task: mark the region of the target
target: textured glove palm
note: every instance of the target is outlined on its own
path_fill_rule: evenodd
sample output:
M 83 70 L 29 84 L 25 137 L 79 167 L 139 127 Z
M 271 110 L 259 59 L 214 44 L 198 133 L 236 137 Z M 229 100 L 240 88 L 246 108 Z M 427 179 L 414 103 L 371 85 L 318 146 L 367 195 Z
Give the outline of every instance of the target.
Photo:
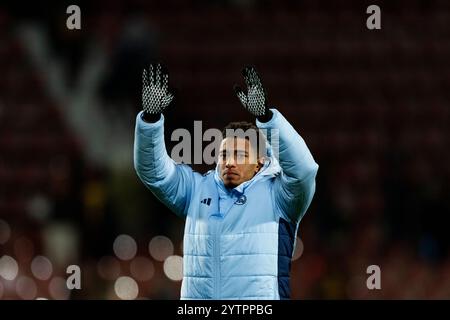
M 235 85 L 234 87 L 236 94 L 244 108 L 251 113 L 260 120 L 266 120 L 271 117 L 272 113 L 267 106 L 266 100 L 267 100 L 265 91 L 263 87 L 260 79 L 254 67 L 245 67 L 242 71 L 247 88 L 247 93 L 243 92 L 243 91 L 239 86 Z
M 142 94 L 143 118 L 146 120 L 152 120 L 159 119 L 161 114 L 172 101 L 174 97 L 168 88 L 168 70 L 158 63 L 159 64 L 151 64 L 148 69 L 148 71 L 144 68 L 142 77 L 143 83 Z

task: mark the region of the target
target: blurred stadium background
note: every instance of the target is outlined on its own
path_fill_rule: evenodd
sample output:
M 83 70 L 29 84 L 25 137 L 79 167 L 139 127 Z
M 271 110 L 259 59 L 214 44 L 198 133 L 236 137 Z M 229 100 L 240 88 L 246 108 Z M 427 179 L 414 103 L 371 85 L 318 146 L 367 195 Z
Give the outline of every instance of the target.
M 257 65 L 272 104 L 278 107 L 305 138 L 320 167 L 315 198 L 300 227 L 300 241 L 292 264 L 293 299 L 450 299 L 449 225 L 450 219 L 449 175 L 450 55 L 450 3 L 444 0 L 416 1 L 287 1 L 217 0 L 177 1 L 109 1 L 9 2 L 0 6 L 0 299 L 178 299 L 180 286 L 183 222 L 168 212 L 138 180 L 131 161 L 135 114 L 140 110 L 141 70 L 153 59 L 162 59 L 169 67 L 172 85 L 178 88 L 178 99 L 166 114 L 166 133 L 181 127 L 192 130 L 194 120 L 203 120 L 203 128 L 221 128 L 231 120 L 252 120 L 241 108 L 231 86 L 241 80 L 240 71 L 244 63 Z M 370 31 L 365 28 L 367 5 L 378 4 L 382 10 L 382 31 Z M 71 3 L 81 6 L 82 30 L 73 32 L 66 28 L 66 9 Z M 80 265 L 82 273 L 82 290 L 65 290 L 67 265 Z M 382 291 L 366 289 L 366 266 L 379 264 L 382 274 Z M 196 166 L 200 172 L 208 167 Z

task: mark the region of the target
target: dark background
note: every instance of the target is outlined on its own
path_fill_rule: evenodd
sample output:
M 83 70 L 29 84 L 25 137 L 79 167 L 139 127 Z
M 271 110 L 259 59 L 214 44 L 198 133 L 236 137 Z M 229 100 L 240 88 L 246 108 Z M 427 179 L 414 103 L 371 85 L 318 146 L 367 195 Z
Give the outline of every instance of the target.
M 180 282 L 169 279 L 162 263 L 148 252 L 149 241 L 159 234 L 167 238 L 159 244 L 171 248 L 166 255 L 182 256 L 183 222 L 165 209 L 139 181 L 133 169 L 132 150 L 135 116 L 140 109 L 141 70 L 155 59 L 165 62 L 170 72 L 170 82 L 177 90 L 177 99 L 165 114 L 167 146 L 171 148 L 170 133 L 177 128 L 193 129 L 193 120 L 203 120 L 203 128 L 221 128 L 230 121 L 251 120 L 233 93 L 232 84 L 243 81 L 239 70 L 246 64 L 254 64 L 262 77 L 270 104 L 277 107 L 305 139 L 319 166 L 315 198 L 300 226 L 299 236 L 304 249 L 299 248 L 292 269 L 293 299 L 450 299 L 449 202 L 450 2 L 442 0 L 420 1 L 241 1 L 128 1 L 12 2 L 0 5 L 0 257 L 8 256 L 0 266 L 0 299 L 68 298 L 119 299 L 115 279 L 122 275 L 136 279 L 140 298 L 178 299 Z M 114 256 L 113 243 L 123 233 L 135 239 L 142 273 L 152 270 L 146 280 L 139 280 L 134 254 L 124 260 Z M 72 263 L 82 267 L 82 290 L 64 291 L 65 268 Z M 382 30 L 366 29 L 366 7 L 372 3 L 381 6 Z M 82 30 L 66 29 L 66 8 L 73 3 L 81 7 Z M 366 289 L 367 266 L 381 266 L 382 290 Z M 31 267 L 36 256 L 46 256 L 52 264 L 51 275 L 45 278 Z M 177 270 L 177 264 L 166 263 L 168 270 Z M 204 171 L 209 167 L 195 166 L 195 170 Z M 14 274 L 6 280 L 1 274 Z

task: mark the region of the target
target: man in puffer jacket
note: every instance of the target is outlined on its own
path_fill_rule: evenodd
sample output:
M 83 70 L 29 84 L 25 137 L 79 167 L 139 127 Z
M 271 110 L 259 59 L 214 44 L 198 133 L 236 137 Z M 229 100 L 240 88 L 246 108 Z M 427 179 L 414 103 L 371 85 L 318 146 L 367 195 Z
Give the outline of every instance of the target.
M 252 145 L 250 140 L 240 136 L 224 137 L 220 148 L 217 168 L 203 175 L 193 171 L 188 165 L 175 163 L 167 154 L 164 141 L 164 109 L 171 103 L 173 96 L 168 90 L 168 73 L 159 64 L 150 66 L 149 71 L 143 70 L 143 110 L 137 115 L 135 132 L 134 165 L 138 176 L 157 198 L 179 216 L 185 219 L 183 273 L 181 299 L 290 299 L 289 275 L 298 225 L 312 201 L 315 190 L 315 179 L 318 167 L 304 141 L 278 110 L 267 108 L 265 92 L 254 68 L 248 67 L 242 71 L 247 85 L 247 93 L 235 86 L 236 93 L 243 106 L 256 117 L 256 124 L 259 129 L 264 129 L 270 134 L 275 128 L 278 134 L 279 155 L 277 160 L 269 146 L 263 156 L 257 152 L 261 146 Z M 247 129 L 253 126 L 247 123 L 231 123 L 229 129 Z

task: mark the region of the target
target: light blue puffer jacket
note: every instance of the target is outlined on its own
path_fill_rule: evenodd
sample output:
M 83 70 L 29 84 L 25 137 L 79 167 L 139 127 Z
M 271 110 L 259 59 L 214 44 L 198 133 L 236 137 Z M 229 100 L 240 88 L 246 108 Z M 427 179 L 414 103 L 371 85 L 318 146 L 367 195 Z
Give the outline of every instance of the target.
M 181 299 L 290 299 L 289 274 L 298 225 L 310 204 L 315 190 L 315 179 L 318 167 L 304 141 L 283 116 L 275 109 L 271 109 L 274 113 L 272 119 L 266 123 L 256 122 L 260 129 L 279 129 L 279 161 L 270 154 L 263 167 L 252 179 L 229 191 L 224 186 L 217 170 L 212 170 L 203 175 L 193 171 L 189 166 L 175 163 L 167 154 L 164 141 L 164 116 L 157 123 L 147 123 L 142 120 L 139 112 L 136 121 L 134 155 L 134 166 L 139 177 L 155 196 L 179 216 L 185 218 L 183 272 Z

